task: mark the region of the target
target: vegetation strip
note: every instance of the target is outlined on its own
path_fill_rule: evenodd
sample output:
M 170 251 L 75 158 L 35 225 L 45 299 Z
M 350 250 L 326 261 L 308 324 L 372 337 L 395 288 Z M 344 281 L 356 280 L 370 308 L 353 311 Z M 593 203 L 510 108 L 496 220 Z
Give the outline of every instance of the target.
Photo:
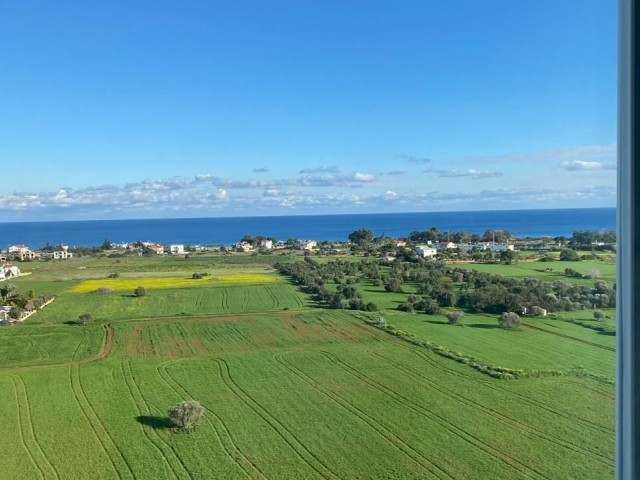
M 551 370 L 533 369 L 529 370 L 509 368 L 481 363 L 480 361 L 471 356 L 449 350 L 445 346 L 436 344 L 432 342 L 423 340 L 413 334 L 399 330 L 388 324 L 380 325 L 375 321 L 368 319 L 363 319 L 366 323 L 415 345 L 426 348 L 437 354 L 464 364 L 478 371 L 494 378 L 503 379 L 515 379 L 534 378 L 554 376 L 570 376 L 587 377 L 605 383 L 613 385 L 614 381 L 605 375 L 592 372 L 577 366 L 573 368 L 565 370 Z
M 548 330 L 540 327 L 528 324 L 523 324 L 524 327 L 544 332 L 549 334 L 554 335 L 561 337 L 566 338 L 582 343 L 598 348 L 610 351 L 615 352 L 615 348 L 610 347 L 598 344 L 598 343 L 591 342 L 581 339 L 565 334 Z

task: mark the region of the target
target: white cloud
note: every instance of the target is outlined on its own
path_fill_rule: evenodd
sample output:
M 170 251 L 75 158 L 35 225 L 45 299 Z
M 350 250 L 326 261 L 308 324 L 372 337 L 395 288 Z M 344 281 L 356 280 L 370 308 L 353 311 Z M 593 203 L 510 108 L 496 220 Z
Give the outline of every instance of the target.
M 460 170 L 443 170 L 432 169 L 424 171 L 427 173 L 435 173 L 439 175 L 439 177 L 445 178 L 452 177 L 468 177 L 477 179 L 480 178 L 488 178 L 499 177 L 503 175 L 503 173 L 498 171 L 492 170 L 478 170 L 474 169 Z
M 338 173 L 339 169 L 335 166 L 319 166 L 321 167 L 310 168 L 306 168 L 299 171 L 300 174 L 327 173 Z
M 367 173 L 356 172 L 353 174 L 353 178 L 355 181 L 367 183 L 372 182 L 375 180 L 375 176 L 371 174 Z
M 588 161 L 574 160 L 572 161 L 565 161 L 560 163 L 560 167 L 564 168 L 564 169 L 569 171 L 592 170 L 611 169 L 615 169 L 615 165 L 612 163 L 602 163 L 594 161 Z

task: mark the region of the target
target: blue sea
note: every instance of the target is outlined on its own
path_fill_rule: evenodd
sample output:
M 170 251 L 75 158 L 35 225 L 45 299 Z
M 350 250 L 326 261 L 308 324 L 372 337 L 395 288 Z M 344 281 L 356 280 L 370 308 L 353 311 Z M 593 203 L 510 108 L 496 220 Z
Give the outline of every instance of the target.
M 615 229 L 615 208 L 577 209 L 431 212 L 364 214 L 203 218 L 174 219 L 112 220 L 0 223 L 0 245 L 24 244 L 33 249 L 41 248 L 48 243 L 55 245 L 60 243 L 71 246 L 99 246 L 106 238 L 114 243 L 138 241 L 151 241 L 161 243 L 204 244 L 228 244 L 237 242 L 246 234 L 270 236 L 282 241 L 290 238 L 324 240 L 346 240 L 350 232 L 360 228 L 370 228 L 376 236 L 406 237 L 411 231 L 428 229 L 435 226 L 441 231 L 452 231 L 463 230 L 473 233 L 482 233 L 488 229 L 508 229 L 516 237 L 537 236 L 570 236 L 574 230 L 598 231 Z

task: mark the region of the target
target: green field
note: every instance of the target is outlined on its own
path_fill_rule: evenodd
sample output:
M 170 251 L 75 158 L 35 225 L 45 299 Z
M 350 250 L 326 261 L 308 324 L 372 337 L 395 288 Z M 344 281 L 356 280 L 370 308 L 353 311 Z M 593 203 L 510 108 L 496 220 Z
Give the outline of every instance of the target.
M 531 320 L 519 332 L 496 329 L 496 317 L 467 315 L 464 328 L 446 325 L 442 316 L 398 313 L 395 308 L 408 294 L 389 294 L 364 282 L 360 286 L 366 299 L 380 303 L 385 310 L 375 315 L 317 308 L 312 300 L 282 279 L 266 285 L 210 285 L 158 290 L 138 299 L 122 291 L 107 294 L 73 293 L 72 286 L 84 278 L 101 278 L 114 269 L 114 260 L 98 259 L 93 269 L 87 260 L 76 280 L 57 281 L 74 271 L 70 261 L 62 271 L 47 267 L 19 280 L 20 288 L 58 287 L 55 301 L 21 324 L 0 328 L 0 352 L 5 363 L 0 367 L 0 422 L 6 447 L 0 450 L 3 478 L 113 479 L 322 478 L 507 479 L 613 478 L 614 388 L 607 378 L 613 378 L 613 337 L 567 320 L 594 322 L 584 311 Z M 567 369 L 580 364 L 595 377 L 565 375 L 514 380 L 497 379 L 369 325 L 363 320 L 383 314 L 389 323 L 416 336 L 497 366 L 527 369 Z M 177 434 L 164 427 L 167 408 L 186 399 L 198 399 L 205 408 L 205 421 L 194 432 Z M 179 270 L 151 263 L 130 271 L 161 275 Z M 84 311 L 91 311 L 98 321 L 87 326 L 70 324 Z M 234 271 L 256 271 L 238 264 Z M 100 326 L 109 323 L 113 336 Z

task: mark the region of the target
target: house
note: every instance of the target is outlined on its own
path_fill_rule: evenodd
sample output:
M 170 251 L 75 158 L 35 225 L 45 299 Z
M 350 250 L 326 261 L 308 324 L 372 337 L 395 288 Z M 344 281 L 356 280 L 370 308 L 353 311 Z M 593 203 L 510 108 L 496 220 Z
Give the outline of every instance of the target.
M 496 252 L 514 251 L 515 249 L 514 245 L 510 244 L 492 244 L 489 248 L 491 251 Z
M 159 255 L 163 255 L 165 253 L 165 249 L 164 245 L 158 244 L 156 244 L 152 242 L 142 242 L 143 246 L 154 253 Z
M 177 245 L 170 245 L 169 249 L 170 253 L 174 255 L 181 254 L 186 254 L 184 245 L 180 244 L 175 244 Z
M 311 250 L 317 246 L 317 242 L 313 240 L 300 240 L 298 243 L 298 247 L 303 250 Z
M 23 244 L 18 244 L 20 245 L 12 245 L 8 247 L 8 253 L 13 254 L 19 255 L 21 253 L 27 253 L 29 250 L 29 248 Z
M 437 254 L 437 249 L 426 245 L 418 245 L 415 250 L 418 256 L 425 258 L 432 258 L 436 256 Z
M 439 250 L 451 249 L 455 249 L 459 247 L 458 246 L 457 244 L 453 242 L 440 242 L 436 244 L 436 248 Z
M 57 260 L 64 260 L 73 258 L 73 253 L 68 251 L 68 246 L 61 245 L 59 250 L 55 250 L 52 252 L 41 253 L 43 258 L 51 258 Z
M 249 243 L 247 242 L 240 242 L 235 244 L 235 248 L 239 251 L 246 252 L 253 250 L 253 246 Z
M 406 241 L 403 239 L 394 239 L 395 246 L 398 247 L 405 247 L 406 245 Z
M 0 282 L 7 278 L 20 276 L 21 273 L 19 268 L 8 263 L 0 266 Z
M 273 241 L 268 239 L 265 239 L 260 241 L 260 247 L 268 250 L 273 248 Z

